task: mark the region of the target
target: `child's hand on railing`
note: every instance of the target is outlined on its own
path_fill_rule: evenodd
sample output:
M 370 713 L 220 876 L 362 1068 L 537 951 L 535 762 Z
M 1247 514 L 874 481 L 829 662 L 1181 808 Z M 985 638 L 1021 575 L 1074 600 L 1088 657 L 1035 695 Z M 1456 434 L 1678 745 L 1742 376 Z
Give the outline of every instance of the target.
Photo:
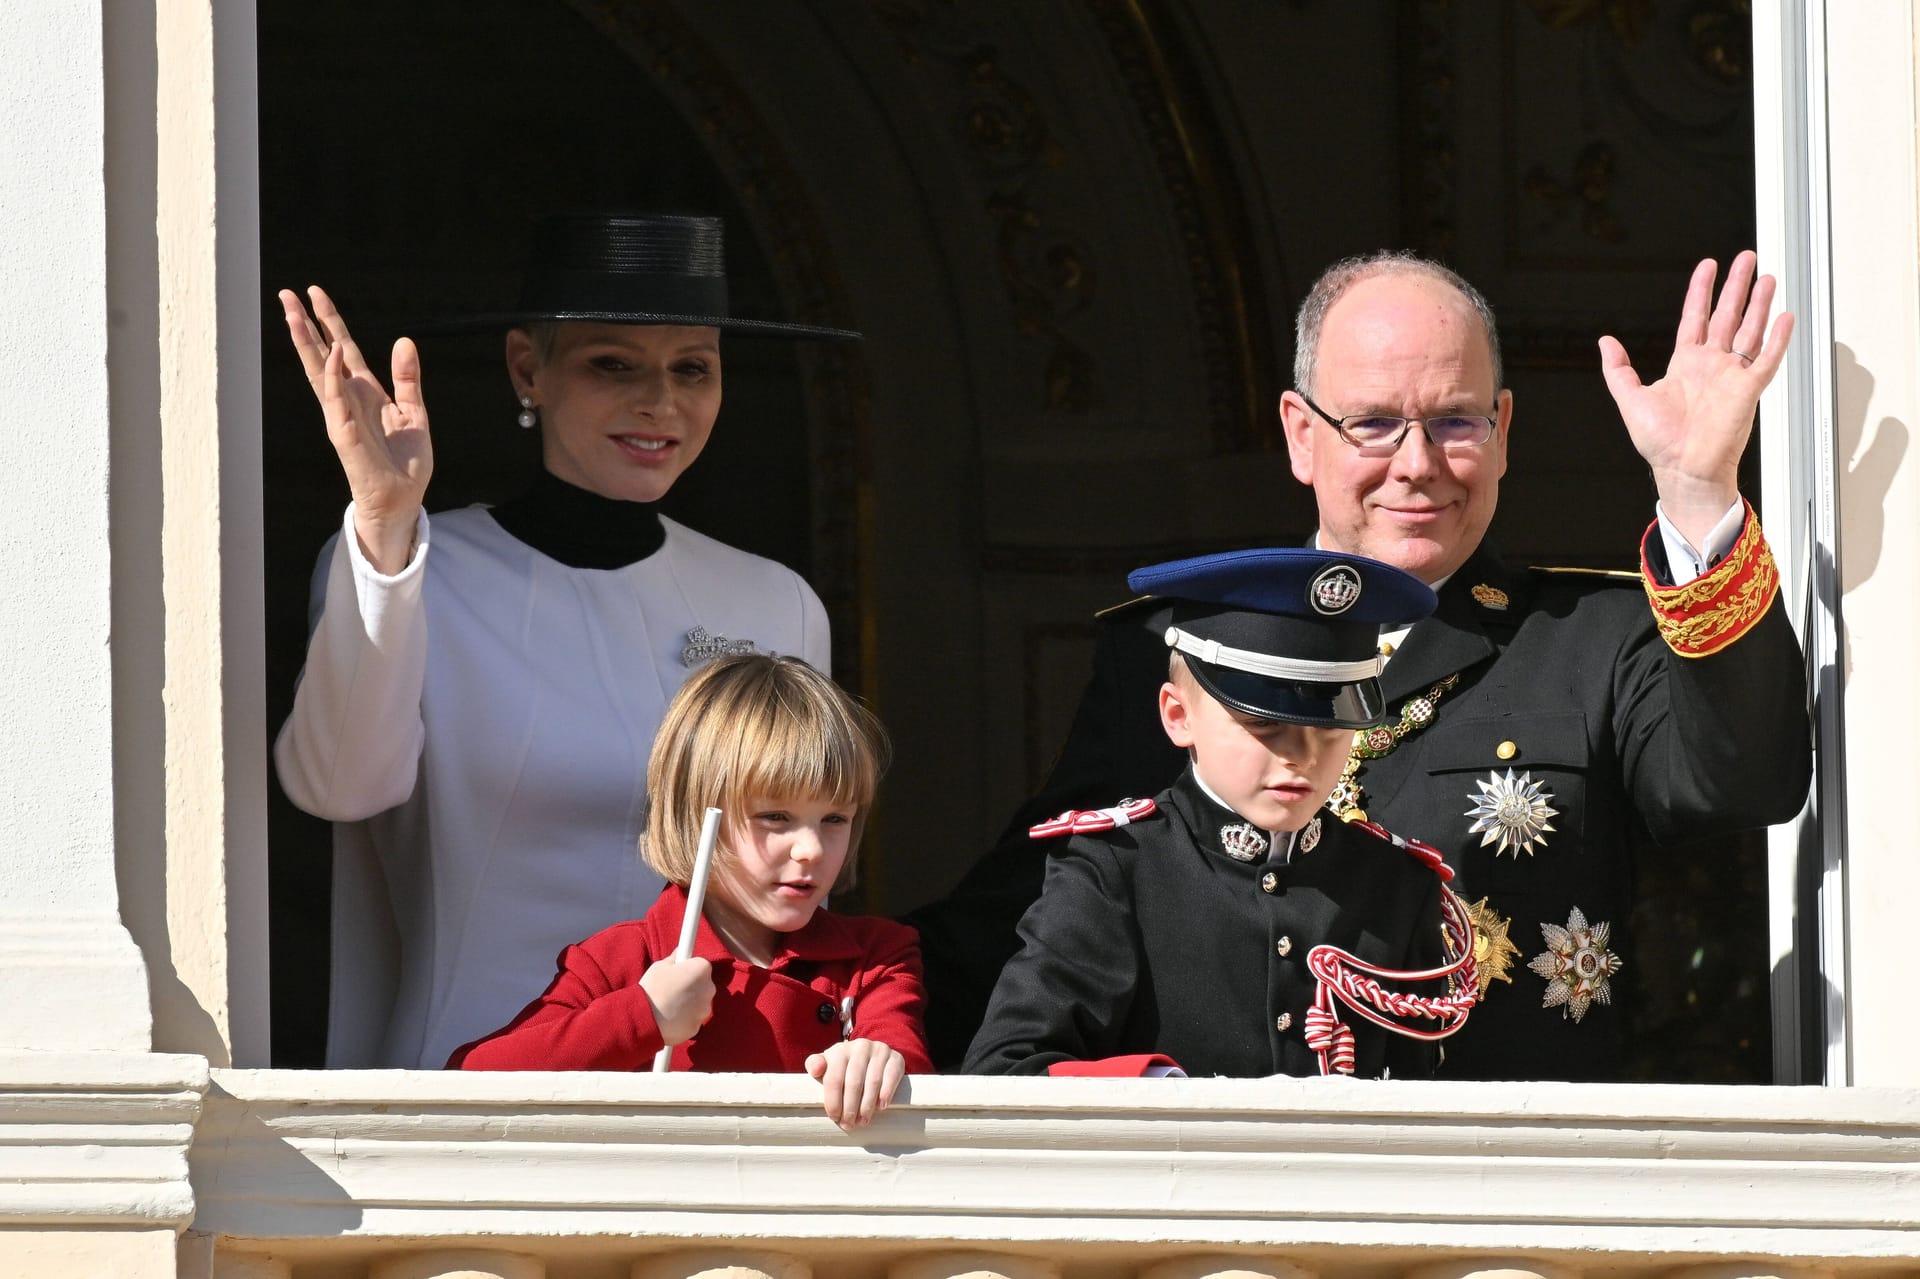
M 889 1045 L 869 1039 L 854 1039 L 837 1043 L 822 1053 L 814 1053 L 804 1063 L 808 1074 L 823 1084 L 824 1111 L 831 1120 L 848 1131 L 870 1122 L 881 1109 L 887 1108 L 906 1073 L 904 1056 Z

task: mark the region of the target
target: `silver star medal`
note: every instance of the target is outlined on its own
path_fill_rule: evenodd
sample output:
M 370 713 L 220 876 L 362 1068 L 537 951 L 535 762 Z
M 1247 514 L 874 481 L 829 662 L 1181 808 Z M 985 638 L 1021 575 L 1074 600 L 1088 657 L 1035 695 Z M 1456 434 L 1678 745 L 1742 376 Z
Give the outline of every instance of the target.
M 1510 851 L 1517 858 L 1521 850 L 1533 855 L 1535 842 L 1546 845 L 1545 833 L 1555 830 L 1549 819 L 1560 814 L 1549 803 L 1553 796 L 1544 783 L 1532 781 L 1528 772 L 1517 777 L 1509 768 L 1503 777 L 1497 770 L 1491 772 L 1487 780 L 1475 780 L 1481 794 L 1469 797 L 1473 805 L 1464 815 L 1474 818 L 1468 834 L 1482 834 L 1481 847 L 1497 842 L 1496 855 Z
M 710 633 L 702 626 L 696 625 L 686 635 L 681 657 L 683 665 L 692 668 L 718 657 L 748 654 L 757 651 L 752 640 L 731 640 L 723 636 Z
M 1268 833 L 1249 823 L 1239 823 L 1222 827 L 1219 836 L 1223 850 L 1229 857 L 1242 862 L 1249 862 L 1259 857 L 1263 857 L 1270 851 L 1271 841 Z
M 1547 980 L 1542 1008 L 1562 1007 L 1564 1016 L 1578 1023 L 1594 1002 L 1611 1005 L 1610 977 L 1622 969 L 1623 960 L 1607 948 L 1611 924 L 1605 921 L 1589 925 L 1582 911 L 1574 907 L 1565 927 L 1547 922 L 1539 925 L 1549 949 L 1528 962 L 1530 970 Z

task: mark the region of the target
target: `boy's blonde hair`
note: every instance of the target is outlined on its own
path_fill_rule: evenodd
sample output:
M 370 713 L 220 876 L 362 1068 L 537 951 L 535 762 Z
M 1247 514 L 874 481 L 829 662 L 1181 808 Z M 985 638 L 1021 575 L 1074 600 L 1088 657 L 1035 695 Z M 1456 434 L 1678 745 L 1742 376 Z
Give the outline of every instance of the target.
M 670 882 L 686 887 L 692 877 L 703 814 L 708 806 L 723 808 L 729 821 L 745 815 L 740 808 L 754 799 L 822 798 L 854 808 L 848 853 L 833 888 L 844 889 L 854 882 L 858 844 L 891 749 L 879 720 L 827 677 L 797 658 L 756 653 L 718 658 L 689 678 L 669 705 L 654 742 L 647 773 L 648 819 L 641 850 L 645 862 Z

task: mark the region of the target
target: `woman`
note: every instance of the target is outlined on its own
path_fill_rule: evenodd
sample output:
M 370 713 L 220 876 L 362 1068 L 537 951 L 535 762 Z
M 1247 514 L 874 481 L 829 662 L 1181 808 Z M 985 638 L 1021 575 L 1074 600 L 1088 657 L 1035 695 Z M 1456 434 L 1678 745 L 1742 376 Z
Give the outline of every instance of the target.
M 544 979 L 563 945 L 645 911 L 663 883 L 635 854 L 645 822 L 644 768 L 660 714 L 692 667 L 721 651 L 771 650 L 828 668 L 828 626 L 818 598 L 797 574 L 661 517 L 654 506 L 705 447 L 721 402 L 720 333 L 850 339 L 857 333 L 729 317 L 718 219 L 587 214 L 549 218 L 537 225 L 519 307 L 474 323 L 501 323 L 522 425 L 541 429 L 543 469 L 526 495 L 497 508 L 472 507 L 428 519 L 421 508 L 433 461 L 415 346 L 404 337 L 393 348 L 391 399 L 362 357 L 327 294 L 311 289 L 312 315 L 291 291 L 279 297 L 353 494 L 340 534 L 323 550 L 315 575 L 308 663 L 274 752 L 281 784 L 300 808 L 336 821 L 329 1066 L 439 1067 L 452 1049 L 504 1023 Z

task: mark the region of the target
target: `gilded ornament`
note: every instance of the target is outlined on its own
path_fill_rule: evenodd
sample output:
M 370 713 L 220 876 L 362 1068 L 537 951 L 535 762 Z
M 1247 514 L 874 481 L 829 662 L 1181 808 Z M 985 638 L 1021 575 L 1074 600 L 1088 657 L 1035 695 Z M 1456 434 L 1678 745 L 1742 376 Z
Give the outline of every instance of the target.
M 1430 686 L 1424 696 L 1411 699 L 1403 705 L 1398 723 L 1355 731 L 1352 747 L 1341 778 L 1330 794 L 1325 807 L 1345 822 L 1368 819 L 1363 809 L 1364 791 L 1356 776 L 1365 761 L 1382 757 L 1392 752 L 1406 735 L 1419 731 L 1432 721 L 1435 708 L 1443 696 L 1458 684 L 1460 676 L 1455 673 Z
M 1643 582 L 1661 635 L 1676 654 L 1690 659 L 1710 655 L 1733 643 L 1753 627 L 1769 608 L 1779 588 L 1778 567 L 1749 507 L 1745 528 L 1725 558 L 1708 572 L 1678 587 L 1662 587 L 1648 579 Z
M 1480 583 L 1471 588 L 1470 593 L 1475 602 L 1488 609 L 1504 610 L 1509 607 L 1510 599 L 1507 593 L 1486 583 Z
M 1611 925 L 1604 921 L 1590 926 L 1580 909 L 1574 907 L 1565 927 L 1547 922 L 1539 926 L 1549 949 L 1530 961 L 1529 969 L 1547 980 L 1542 1008 L 1559 1007 L 1578 1024 L 1593 1003 L 1611 1004 L 1610 978 L 1624 967 L 1620 957 L 1606 948 Z
M 1367 820 L 1364 811 L 1359 807 L 1362 797 L 1362 788 L 1352 775 L 1359 765 L 1358 758 L 1350 758 L 1347 767 L 1347 774 L 1332 788 L 1325 806 L 1342 821 Z
M 1516 776 L 1510 767 L 1503 776 L 1496 770 L 1475 783 L 1481 793 L 1470 797 L 1472 807 L 1463 814 L 1475 819 L 1467 833 L 1482 835 L 1481 846 L 1498 843 L 1495 856 L 1512 851 L 1516 859 L 1521 850 L 1533 855 L 1535 843 L 1546 845 L 1545 833 L 1555 830 L 1549 819 L 1560 814 L 1549 802 L 1553 797 L 1544 782 L 1531 781 L 1530 772 Z
M 1502 917 L 1488 905 L 1488 898 L 1484 897 L 1468 907 L 1468 915 L 1474 930 L 1474 947 L 1480 999 L 1484 999 L 1494 979 L 1512 984 L 1511 968 L 1520 951 L 1509 938 L 1510 920 Z

